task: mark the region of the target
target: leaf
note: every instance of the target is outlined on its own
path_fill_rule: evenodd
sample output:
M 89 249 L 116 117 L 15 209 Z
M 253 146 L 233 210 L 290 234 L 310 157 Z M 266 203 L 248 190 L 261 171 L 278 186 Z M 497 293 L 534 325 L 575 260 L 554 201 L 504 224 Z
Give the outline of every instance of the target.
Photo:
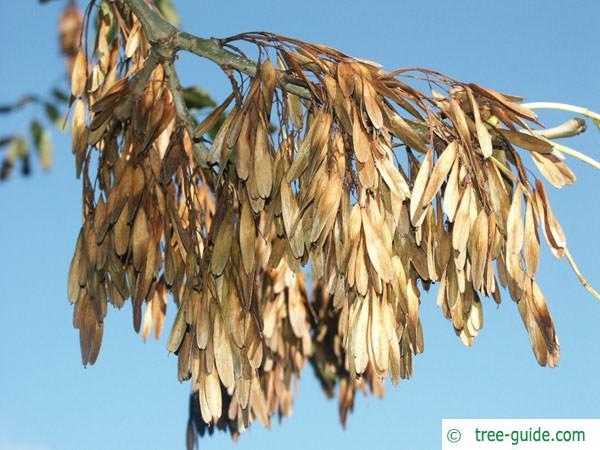
M 50 133 L 45 129 L 41 125 L 37 120 L 34 120 L 31 125 L 31 129 L 32 139 L 38 151 L 42 166 L 44 170 L 50 169 L 52 165 L 52 142 Z
M 180 19 L 173 4 L 172 5 L 172 0 L 156 0 L 156 5 L 165 19 L 169 22 L 176 27 L 180 25 Z
M 199 110 L 210 107 L 216 108 L 217 104 L 213 98 L 209 95 L 207 91 L 201 88 L 197 87 L 188 87 L 183 89 L 183 95 L 186 106 L 190 109 L 195 109 Z
M 64 91 L 60 88 L 56 87 L 52 89 L 51 93 L 54 98 L 60 102 L 67 104 L 69 100 L 69 95 Z
M 62 128 L 63 124 L 63 120 L 59 111 L 57 107 L 53 104 L 49 102 L 44 102 L 44 110 L 49 120 L 57 127 Z

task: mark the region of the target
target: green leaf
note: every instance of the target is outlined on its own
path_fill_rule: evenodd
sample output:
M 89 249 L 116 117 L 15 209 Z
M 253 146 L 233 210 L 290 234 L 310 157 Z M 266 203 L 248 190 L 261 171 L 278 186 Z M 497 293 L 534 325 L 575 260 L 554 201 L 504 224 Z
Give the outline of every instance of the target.
M 190 87 L 183 90 L 184 99 L 188 108 L 193 109 L 201 109 L 209 107 L 215 107 L 216 103 L 205 90 L 197 87 Z
M 178 15 L 173 5 L 171 0 L 155 0 L 156 5 L 165 19 L 175 26 L 179 26 L 180 20 Z
M 43 128 L 39 121 L 35 120 L 31 123 L 31 130 L 32 140 L 36 148 L 37 148 L 43 170 L 47 170 L 50 169 L 52 165 L 53 154 L 51 134 L 47 130 Z
M 53 88 L 51 92 L 53 97 L 57 100 L 61 102 L 66 104 L 69 100 L 69 96 L 64 90 L 57 88 Z
M 47 116 L 50 121 L 54 123 L 57 127 L 61 128 L 63 120 L 59 111 L 57 107 L 53 104 L 49 102 L 45 102 L 44 105 L 45 111 Z
M 29 151 L 28 144 L 24 137 L 21 135 L 16 135 L 12 140 L 7 151 L 6 157 L 6 161 L 12 165 L 19 158 L 23 158 L 27 156 Z
M 43 127 L 40 122 L 36 119 L 31 122 L 30 130 L 31 128 L 31 134 L 32 140 L 35 146 L 38 147 L 44 130 Z
M 109 26 L 108 32 L 106 37 L 109 44 L 113 43 L 117 30 L 117 22 L 115 18 L 114 12 L 111 5 L 105 1 L 103 1 L 100 6 L 100 11 L 98 14 L 99 20 L 102 20 L 108 24 Z

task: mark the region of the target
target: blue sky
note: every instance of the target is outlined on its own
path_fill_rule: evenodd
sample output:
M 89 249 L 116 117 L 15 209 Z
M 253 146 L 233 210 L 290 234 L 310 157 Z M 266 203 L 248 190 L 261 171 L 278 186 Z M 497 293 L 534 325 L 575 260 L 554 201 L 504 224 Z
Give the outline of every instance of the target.
M 16 177 L 0 187 L 0 450 L 183 449 L 189 386 L 176 381 L 176 358 L 166 352 L 164 340 L 145 343 L 132 330 L 130 307 L 109 311 L 100 359 L 94 367 L 81 367 L 77 332 L 72 329 L 72 309 L 66 299 L 66 276 L 81 218 L 79 182 L 75 179 L 68 134 L 55 133 L 55 168 L 47 174 L 35 167 L 35 176 L 28 179 Z M 305 372 L 292 417 L 266 431 L 257 424 L 234 445 L 223 433 L 201 441 L 202 449 L 332 448 L 352 450 L 375 444 L 380 449 L 426 450 L 439 447 L 441 418 L 600 417 L 597 349 L 600 338 L 600 304 L 581 288 L 565 261 L 557 261 L 545 250 L 538 279 L 549 301 L 559 334 L 562 357 L 556 370 L 538 367 L 516 308 L 506 296 L 500 309 L 485 301 L 485 326 L 472 349 L 464 348 L 435 305 L 434 295 L 423 296 L 422 317 L 425 334 L 425 353 L 415 359 L 415 377 L 396 388 L 389 386 L 384 400 L 359 397 L 347 431 L 338 425 L 336 402 L 324 399 L 309 368 Z M 594 0 L 573 2 L 507 0 L 502 2 L 448 1 L 268 1 L 254 2 L 176 1 L 185 29 L 203 36 L 225 36 L 244 31 L 267 30 L 337 47 L 353 55 L 382 62 L 386 68 L 421 66 L 443 71 L 455 77 L 537 100 L 568 102 L 600 110 L 600 50 L 597 32 L 600 26 L 600 3 Z M 64 70 L 57 49 L 55 28 L 61 0 L 42 7 L 33 1 L 0 2 L 0 103 L 15 100 L 22 92 L 45 92 Z M 578 178 L 577 185 L 560 190 L 549 188 L 555 211 L 566 232 L 571 250 L 591 282 L 600 285 L 597 255 L 600 250 L 598 193 L 600 189 L 600 174 L 575 161 L 570 164 Z M 185 84 L 197 83 L 209 89 L 218 98 L 224 98 L 228 80 L 212 65 L 185 56 L 178 62 Z M 569 144 L 600 159 L 600 133 L 592 128 Z M 0 119 L 0 136 L 27 128 L 34 109 Z M 552 113 L 541 117 L 549 124 L 570 117 Z

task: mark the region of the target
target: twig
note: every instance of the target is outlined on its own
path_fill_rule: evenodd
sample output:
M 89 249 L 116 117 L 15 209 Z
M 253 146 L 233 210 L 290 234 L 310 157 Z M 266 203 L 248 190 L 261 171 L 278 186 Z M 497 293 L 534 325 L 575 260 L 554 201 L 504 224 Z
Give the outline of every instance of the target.
M 546 109 L 559 110 L 571 112 L 582 115 L 591 119 L 596 123 L 600 123 L 600 114 L 594 112 L 586 108 L 580 107 L 573 105 L 563 103 L 549 102 L 531 102 L 521 104 L 520 106 L 530 109 Z
M 582 161 L 590 165 L 596 169 L 600 171 L 600 163 L 592 158 L 578 151 L 566 146 L 552 142 L 553 147 L 560 152 L 564 153 Z
M 569 248 L 565 248 L 565 255 L 572 269 L 576 275 L 583 287 L 591 293 L 596 299 L 600 300 L 600 294 L 587 280 L 583 275 L 579 269 L 568 249 Z

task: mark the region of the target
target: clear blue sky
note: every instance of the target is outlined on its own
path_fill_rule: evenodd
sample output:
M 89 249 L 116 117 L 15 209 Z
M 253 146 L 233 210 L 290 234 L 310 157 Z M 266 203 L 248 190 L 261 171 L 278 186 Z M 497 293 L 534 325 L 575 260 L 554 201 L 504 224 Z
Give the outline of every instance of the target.
M 47 175 L 37 168 L 32 179 L 14 178 L 0 188 L 0 450 L 100 450 L 183 449 L 189 387 L 176 381 L 176 358 L 166 352 L 164 340 L 145 343 L 132 332 L 130 306 L 121 312 L 110 309 L 100 358 L 95 366 L 85 369 L 80 364 L 78 335 L 72 328 L 72 309 L 66 299 L 66 274 L 80 223 L 80 184 L 75 179 L 68 135 L 55 133 L 55 168 Z M 538 279 L 549 300 L 560 338 L 562 357 L 556 370 L 540 368 L 536 363 L 515 305 L 507 298 L 498 310 L 490 301 L 485 301 L 485 326 L 472 349 L 464 348 L 428 294 L 423 297 L 422 312 L 426 352 L 415 359 L 415 377 L 396 388 L 390 386 L 384 400 L 358 398 L 346 432 L 338 424 L 336 402 L 325 400 L 308 368 L 302 381 L 292 417 L 266 431 L 257 424 L 234 445 L 223 433 L 201 441 L 202 449 L 361 449 L 375 445 L 379 449 L 428 450 L 439 447 L 441 418 L 600 417 L 600 394 L 598 348 L 600 341 L 600 304 L 582 289 L 564 261 L 555 261 L 546 250 Z M 186 30 L 205 36 L 225 36 L 243 31 L 268 30 L 334 46 L 356 56 L 380 61 L 387 69 L 420 65 L 534 100 L 563 101 L 600 110 L 600 48 L 597 31 L 600 27 L 600 3 L 596 1 L 388 1 L 201 1 L 176 1 Z M 0 1 L 0 102 L 15 100 L 21 92 L 44 92 L 62 71 L 55 31 L 61 0 L 42 7 L 32 1 Z M 569 246 L 590 280 L 599 286 L 600 174 L 577 162 L 571 162 L 579 183 L 560 191 L 550 188 L 555 211 L 568 235 Z M 228 81 L 212 66 L 185 58 L 180 61 L 183 79 L 209 88 L 217 98 L 223 98 Z M 592 128 L 571 144 L 600 159 L 600 132 Z M 0 119 L 0 136 L 28 126 L 31 110 Z M 543 115 L 548 124 L 568 116 Z

